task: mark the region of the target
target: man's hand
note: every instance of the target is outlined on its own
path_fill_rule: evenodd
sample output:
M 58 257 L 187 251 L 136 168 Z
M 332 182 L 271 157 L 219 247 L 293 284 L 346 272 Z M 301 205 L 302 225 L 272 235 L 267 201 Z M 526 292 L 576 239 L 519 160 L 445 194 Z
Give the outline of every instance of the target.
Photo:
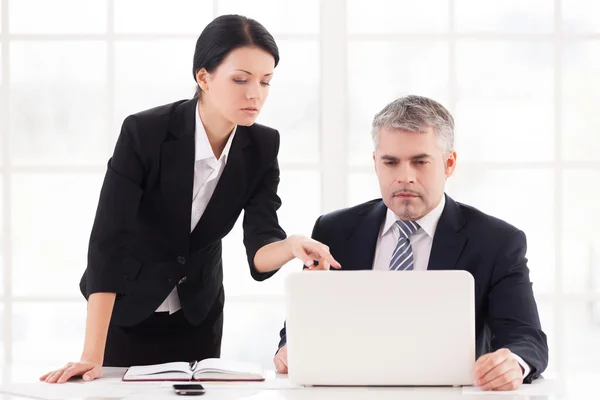
M 475 385 L 480 387 L 483 390 L 494 390 L 501 391 L 516 390 L 521 386 L 523 379 L 523 370 L 511 351 L 507 349 L 500 349 L 494 352 L 486 354 L 480 357 L 475 363 L 474 376 Z
M 286 374 L 288 373 L 287 358 L 287 345 L 284 345 L 276 354 L 274 358 L 274 362 L 276 369 L 278 373 Z

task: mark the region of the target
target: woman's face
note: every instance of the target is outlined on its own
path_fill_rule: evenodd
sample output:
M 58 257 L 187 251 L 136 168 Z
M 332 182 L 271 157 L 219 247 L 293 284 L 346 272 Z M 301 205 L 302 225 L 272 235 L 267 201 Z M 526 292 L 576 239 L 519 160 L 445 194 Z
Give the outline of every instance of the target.
M 197 72 L 197 80 L 203 91 L 202 96 L 202 102 L 207 103 L 229 121 L 237 125 L 248 126 L 254 123 L 268 95 L 270 81 L 272 77 L 275 65 L 274 57 L 267 52 L 257 47 L 241 47 L 230 52 L 213 72 L 209 73 L 202 69 Z

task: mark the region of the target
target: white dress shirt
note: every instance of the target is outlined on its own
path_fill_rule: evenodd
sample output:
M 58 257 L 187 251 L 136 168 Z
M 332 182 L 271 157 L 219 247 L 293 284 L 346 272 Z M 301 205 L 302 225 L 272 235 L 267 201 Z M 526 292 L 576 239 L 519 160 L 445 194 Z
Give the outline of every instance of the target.
M 191 212 L 191 220 L 190 233 L 194 229 L 201 218 L 213 194 L 219 180 L 226 165 L 228 155 L 237 127 L 235 127 L 229 138 L 219 159 L 215 157 L 202 122 L 200 118 L 198 109 L 196 109 L 195 128 L 195 157 L 193 191 L 193 198 Z M 161 305 L 157 308 L 156 312 L 169 312 L 169 314 L 173 314 L 181 308 L 177 287 L 175 287 Z
M 414 270 L 423 271 L 427 270 L 430 254 L 437 225 L 443 211 L 445 204 L 445 195 L 436 207 L 422 218 L 416 221 L 420 227 L 410 238 L 410 242 L 413 250 Z M 398 219 L 394 212 L 388 207 L 385 220 L 380 230 L 377 242 L 373 266 L 373 270 L 389 270 L 390 260 L 399 238 L 399 233 L 398 229 L 394 229 L 395 223 Z
M 427 271 L 434 237 L 437 226 L 445 205 L 445 197 L 443 194 L 440 203 L 431 211 L 423 217 L 416 221 L 420 227 L 410 238 L 413 252 L 414 270 L 419 271 Z M 373 270 L 389 270 L 390 260 L 400 235 L 399 230 L 394 228 L 395 222 L 399 219 L 392 210 L 388 208 L 384 222 L 380 230 L 377 241 L 373 266 Z M 516 354 L 512 353 L 515 358 L 524 370 L 523 378 L 530 373 L 530 368 L 526 362 Z M 395 273 L 401 273 L 403 272 L 393 271 Z

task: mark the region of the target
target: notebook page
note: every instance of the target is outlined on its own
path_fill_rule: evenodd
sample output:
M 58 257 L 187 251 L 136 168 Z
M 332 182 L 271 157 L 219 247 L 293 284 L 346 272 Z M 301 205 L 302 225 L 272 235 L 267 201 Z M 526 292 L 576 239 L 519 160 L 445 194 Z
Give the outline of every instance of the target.
M 211 359 L 206 359 L 199 362 L 194 373 L 213 372 L 223 372 L 231 374 L 255 375 L 264 377 L 264 372 L 260 366 L 256 364 L 244 362 L 227 360 L 222 359 L 210 358 Z
M 185 373 L 191 375 L 191 371 L 187 362 L 173 362 L 167 363 L 143 366 L 132 366 L 127 372 L 127 376 L 131 377 L 136 376 L 151 375 L 169 372 L 178 372 Z

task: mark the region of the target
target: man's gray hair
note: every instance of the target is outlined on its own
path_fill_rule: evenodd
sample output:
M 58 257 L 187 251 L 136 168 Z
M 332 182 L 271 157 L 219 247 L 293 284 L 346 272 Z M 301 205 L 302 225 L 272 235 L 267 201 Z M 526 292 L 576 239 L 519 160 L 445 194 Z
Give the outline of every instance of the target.
M 434 100 L 420 96 L 411 95 L 397 99 L 390 103 L 374 116 L 372 127 L 372 136 L 375 150 L 377 149 L 379 138 L 379 133 L 382 128 L 389 128 L 412 132 L 426 133 L 429 126 L 432 127 L 439 140 L 440 147 L 445 154 L 448 154 L 454 150 L 454 119 L 447 109 Z

